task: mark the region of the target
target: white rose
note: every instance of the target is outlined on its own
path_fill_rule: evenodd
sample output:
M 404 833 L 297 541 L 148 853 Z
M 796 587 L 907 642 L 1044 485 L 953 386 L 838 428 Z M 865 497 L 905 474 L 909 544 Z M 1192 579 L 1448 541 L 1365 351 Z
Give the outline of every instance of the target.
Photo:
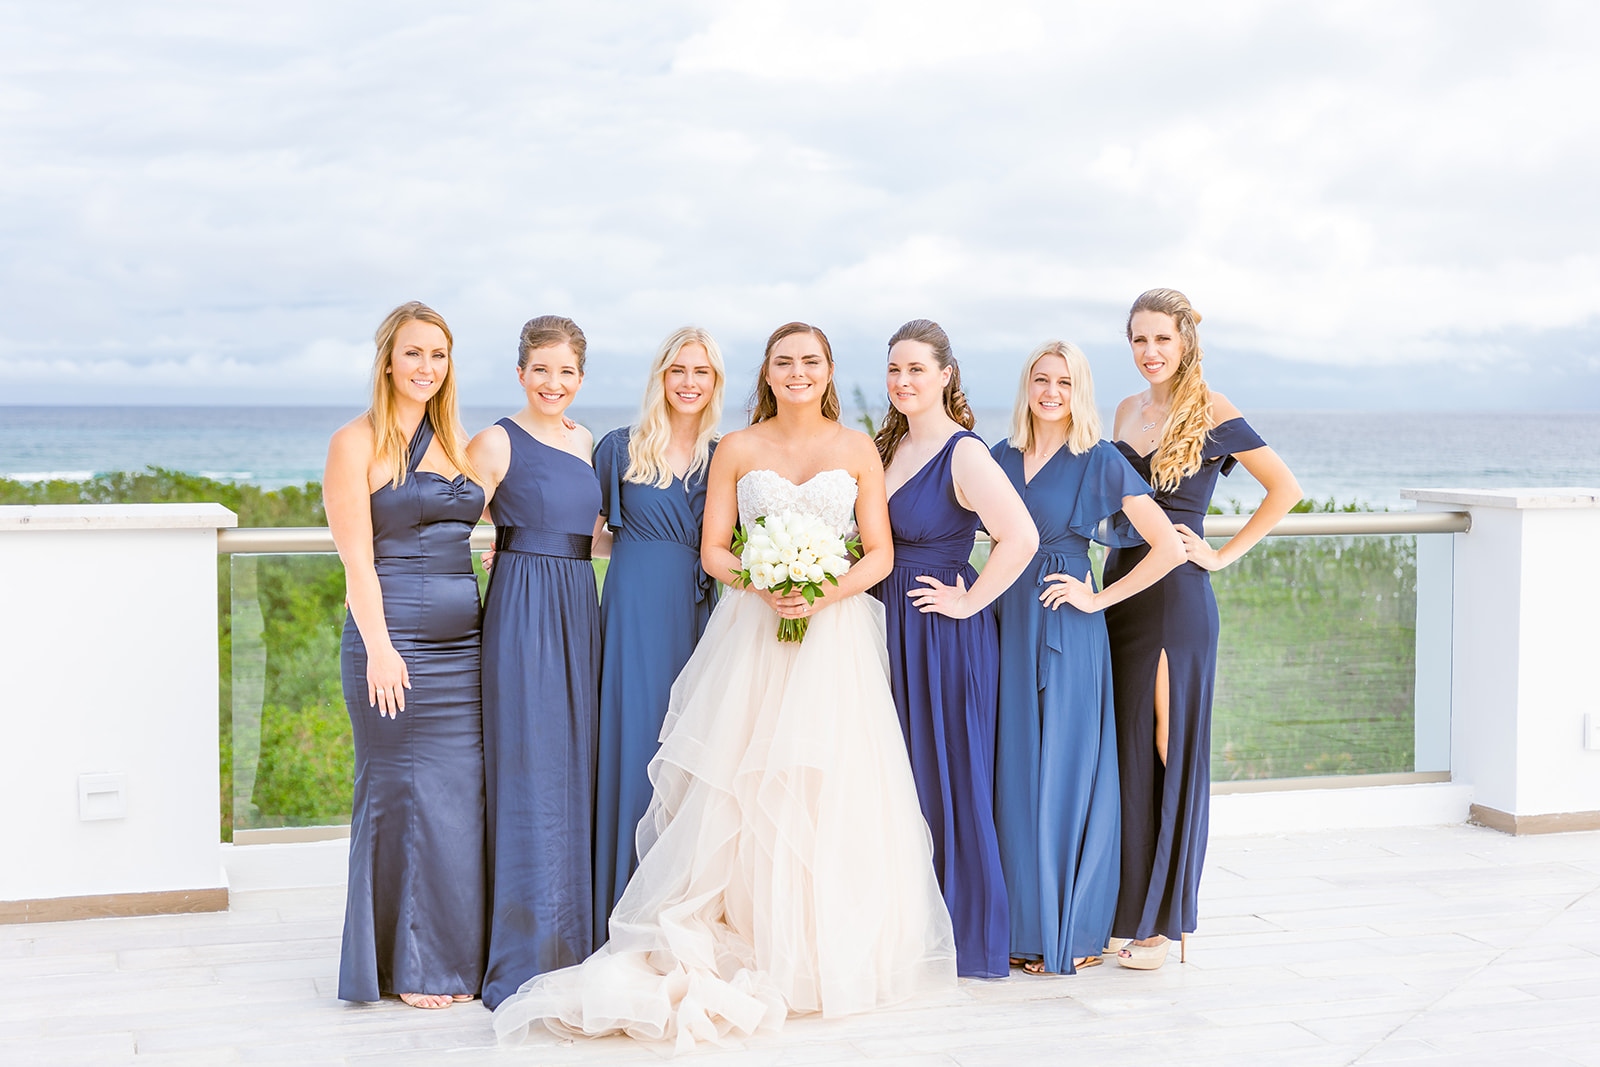
M 751 569 L 751 583 L 755 588 L 764 590 L 769 588 L 773 583 L 773 570 L 770 565 L 763 563 L 758 563 Z
M 789 569 L 786 563 L 781 562 L 771 566 L 772 579 L 768 586 L 784 583 L 789 577 Z
M 822 558 L 821 565 L 827 574 L 837 577 L 845 572 L 848 568 L 848 562 L 840 555 L 830 555 Z
M 791 544 L 780 549 L 780 559 L 785 564 L 794 564 L 797 560 L 799 556 L 799 551 Z
M 806 575 L 808 581 L 815 582 L 820 582 L 824 579 L 825 575 L 823 566 L 819 563 L 813 563 L 807 568 Z

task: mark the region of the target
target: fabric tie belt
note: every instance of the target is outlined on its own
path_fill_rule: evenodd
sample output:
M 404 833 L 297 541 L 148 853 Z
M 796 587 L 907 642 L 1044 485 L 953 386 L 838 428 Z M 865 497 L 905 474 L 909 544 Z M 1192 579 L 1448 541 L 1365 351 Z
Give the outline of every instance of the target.
M 1039 551 L 1039 562 L 1035 578 L 1036 586 L 1041 587 L 1046 584 L 1046 575 L 1064 573 L 1081 580 L 1089 569 L 1089 563 L 1086 541 L 1058 542 L 1041 544 Z
M 653 549 L 659 546 L 677 550 L 692 557 L 693 577 L 696 587 L 696 603 L 704 603 L 711 594 L 716 584 L 715 580 L 700 566 L 700 552 L 698 547 L 685 544 L 680 541 L 665 539 L 646 539 L 634 537 L 623 538 L 619 537 L 615 541 L 612 550 L 614 554 L 625 546 L 636 546 L 646 549 Z
M 967 565 L 973 548 L 973 540 L 970 535 L 966 537 L 926 542 L 896 542 L 894 546 L 894 567 L 922 567 L 961 568 Z
M 496 528 L 495 547 L 497 552 L 505 551 L 586 560 L 592 559 L 592 536 L 533 528 L 504 526 Z

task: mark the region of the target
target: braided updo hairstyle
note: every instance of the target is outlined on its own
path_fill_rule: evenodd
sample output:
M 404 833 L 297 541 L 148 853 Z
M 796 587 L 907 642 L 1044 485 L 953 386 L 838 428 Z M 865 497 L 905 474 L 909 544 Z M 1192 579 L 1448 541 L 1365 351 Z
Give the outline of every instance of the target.
M 976 421 L 961 386 L 960 371 L 947 334 L 937 323 L 927 319 L 916 319 L 903 324 L 888 341 L 890 351 L 900 341 L 920 342 L 929 345 L 938 367 L 951 369 L 951 376 L 944 389 L 942 398 L 945 412 L 962 428 L 971 430 Z M 889 466 L 900 442 L 910 430 L 907 417 L 891 404 L 875 442 L 884 466 Z
M 1202 374 L 1203 351 L 1196 332 L 1202 316 L 1182 293 L 1174 289 L 1158 288 L 1141 294 L 1130 308 L 1126 331 L 1131 343 L 1133 316 L 1142 311 L 1161 313 L 1172 317 L 1181 345 L 1179 364 L 1171 384 L 1172 396 L 1170 411 L 1162 427 L 1159 444 L 1150 466 L 1156 488 L 1169 491 L 1175 488 L 1183 478 L 1197 472 L 1202 466 L 1205 440 L 1213 424 L 1211 394 Z

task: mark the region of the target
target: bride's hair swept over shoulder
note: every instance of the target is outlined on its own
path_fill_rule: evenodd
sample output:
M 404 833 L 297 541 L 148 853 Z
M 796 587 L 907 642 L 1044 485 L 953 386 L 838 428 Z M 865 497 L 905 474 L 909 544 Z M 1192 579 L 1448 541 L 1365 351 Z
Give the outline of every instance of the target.
M 775 417 L 777 413 L 776 397 L 767 379 L 768 367 L 774 347 L 785 338 L 799 334 L 810 334 L 817 339 L 831 371 L 834 365 L 830 343 L 821 328 L 797 320 L 778 327 L 767 340 L 763 359 L 749 404 L 751 426 Z M 828 419 L 839 421 L 841 406 L 831 374 L 821 402 L 821 413 Z

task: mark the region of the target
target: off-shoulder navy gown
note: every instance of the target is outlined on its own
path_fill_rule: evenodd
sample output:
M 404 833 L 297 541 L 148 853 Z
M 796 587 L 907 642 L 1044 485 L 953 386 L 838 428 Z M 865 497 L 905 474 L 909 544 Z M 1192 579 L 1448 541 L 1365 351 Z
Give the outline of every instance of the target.
M 1075 973 L 1074 958 L 1100 955 L 1111 928 L 1118 888 L 1119 818 L 1117 742 L 1106 619 L 1102 613 L 1084 613 L 1069 605 L 1047 610 L 1038 599 L 1049 573 L 1090 579 L 1089 541 L 1113 536 L 1096 532 L 1102 520 L 1121 511 L 1123 497 L 1150 493 L 1150 488 L 1108 441 L 1076 455 L 1063 446 L 1027 482 L 1021 452 L 1005 441 L 991 451 L 1025 503 L 1039 531 L 1040 547 L 1031 568 L 997 601 L 1001 662 L 997 759 L 996 817 L 1011 907 L 1011 950 L 1014 955 L 1040 959 L 1049 973 Z
M 375 559 L 389 638 L 405 663 L 412 688 L 405 691 L 405 707 L 394 719 L 381 715 L 368 699 L 366 648 L 353 618 L 347 616 L 341 646 L 342 685 L 354 739 L 354 787 L 347 898 L 338 987 L 340 1000 L 375 1001 L 381 993 L 478 994 L 485 966 L 485 817 L 478 590 L 468 538 L 483 509 L 484 490 L 463 476 L 452 479 L 416 469 L 434 436 L 425 416 L 410 442 L 410 463 L 404 483 L 379 487 L 370 497 Z
M 1113 931 L 1114 936 L 1143 939 L 1159 934 L 1174 939 L 1196 928 L 1198 890 L 1208 837 L 1211 714 L 1220 618 L 1207 570 L 1185 561 L 1148 589 L 1106 611 L 1112 650 L 1122 787 L 1123 836 L 1121 885 Z M 1203 537 L 1205 516 L 1219 475 L 1227 475 L 1237 463 L 1232 454 L 1262 447 L 1264 442 L 1241 417 L 1214 426 L 1205 442 L 1202 467 L 1170 491 L 1156 491 L 1155 498 L 1174 525 L 1183 524 Z M 1163 765 L 1155 746 L 1154 694 L 1159 659 L 1164 650 L 1168 661 L 1169 701 L 1167 760 Z M 1109 583 L 1131 570 L 1149 549 L 1141 544 L 1110 552 L 1104 575 Z M 1150 479 L 1153 454 L 1139 457 L 1126 442 L 1116 445 L 1142 477 Z
M 607 941 L 607 920 L 638 863 L 634 833 L 650 802 L 653 790 L 646 768 L 657 749 L 673 683 L 703 634 L 716 600 L 715 584 L 700 566 L 700 538 L 706 491 L 706 469 L 675 479 L 665 488 L 623 480 L 629 464 L 630 429 L 621 427 L 603 437 L 593 456 L 601 490 L 601 511 L 614 537 L 601 605 L 602 646 L 599 691 L 599 741 L 594 824 L 594 945 Z
M 498 421 L 510 439 L 511 463 L 491 502 L 497 552 L 485 601 L 483 631 L 483 714 L 487 775 L 491 886 L 489 954 L 482 995 L 491 1009 L 534 975 L 581 962 L 593 948 L 591 844 L 599 656 L 599 607 L 590 555 L 601 493 L 593 470 L 585 460 L 540 442 L 509 418 Z
M 961 577 L 969 588 L 977 577 L 969 561 L 979 517 L 957 503 L 950 467 L 957 442 L 978 435 L 963 430 L 952 435 L 938 454 L 896 490 L 888 503 L 894 550 L 894 569 L 872 592 L 885 606 L 892 688 L 922 810 L 932 833 L 934 866 L 954 929 L 959 975 L 1002 978 L 1008 974 L 1007 894 L 994 822 L 994 739 L 999 659 L 994 618 L 987 610 L 964 620 L 919 611 L 907 592 L 928 587 L 917 576 L 925 574 L 951 586 Z

